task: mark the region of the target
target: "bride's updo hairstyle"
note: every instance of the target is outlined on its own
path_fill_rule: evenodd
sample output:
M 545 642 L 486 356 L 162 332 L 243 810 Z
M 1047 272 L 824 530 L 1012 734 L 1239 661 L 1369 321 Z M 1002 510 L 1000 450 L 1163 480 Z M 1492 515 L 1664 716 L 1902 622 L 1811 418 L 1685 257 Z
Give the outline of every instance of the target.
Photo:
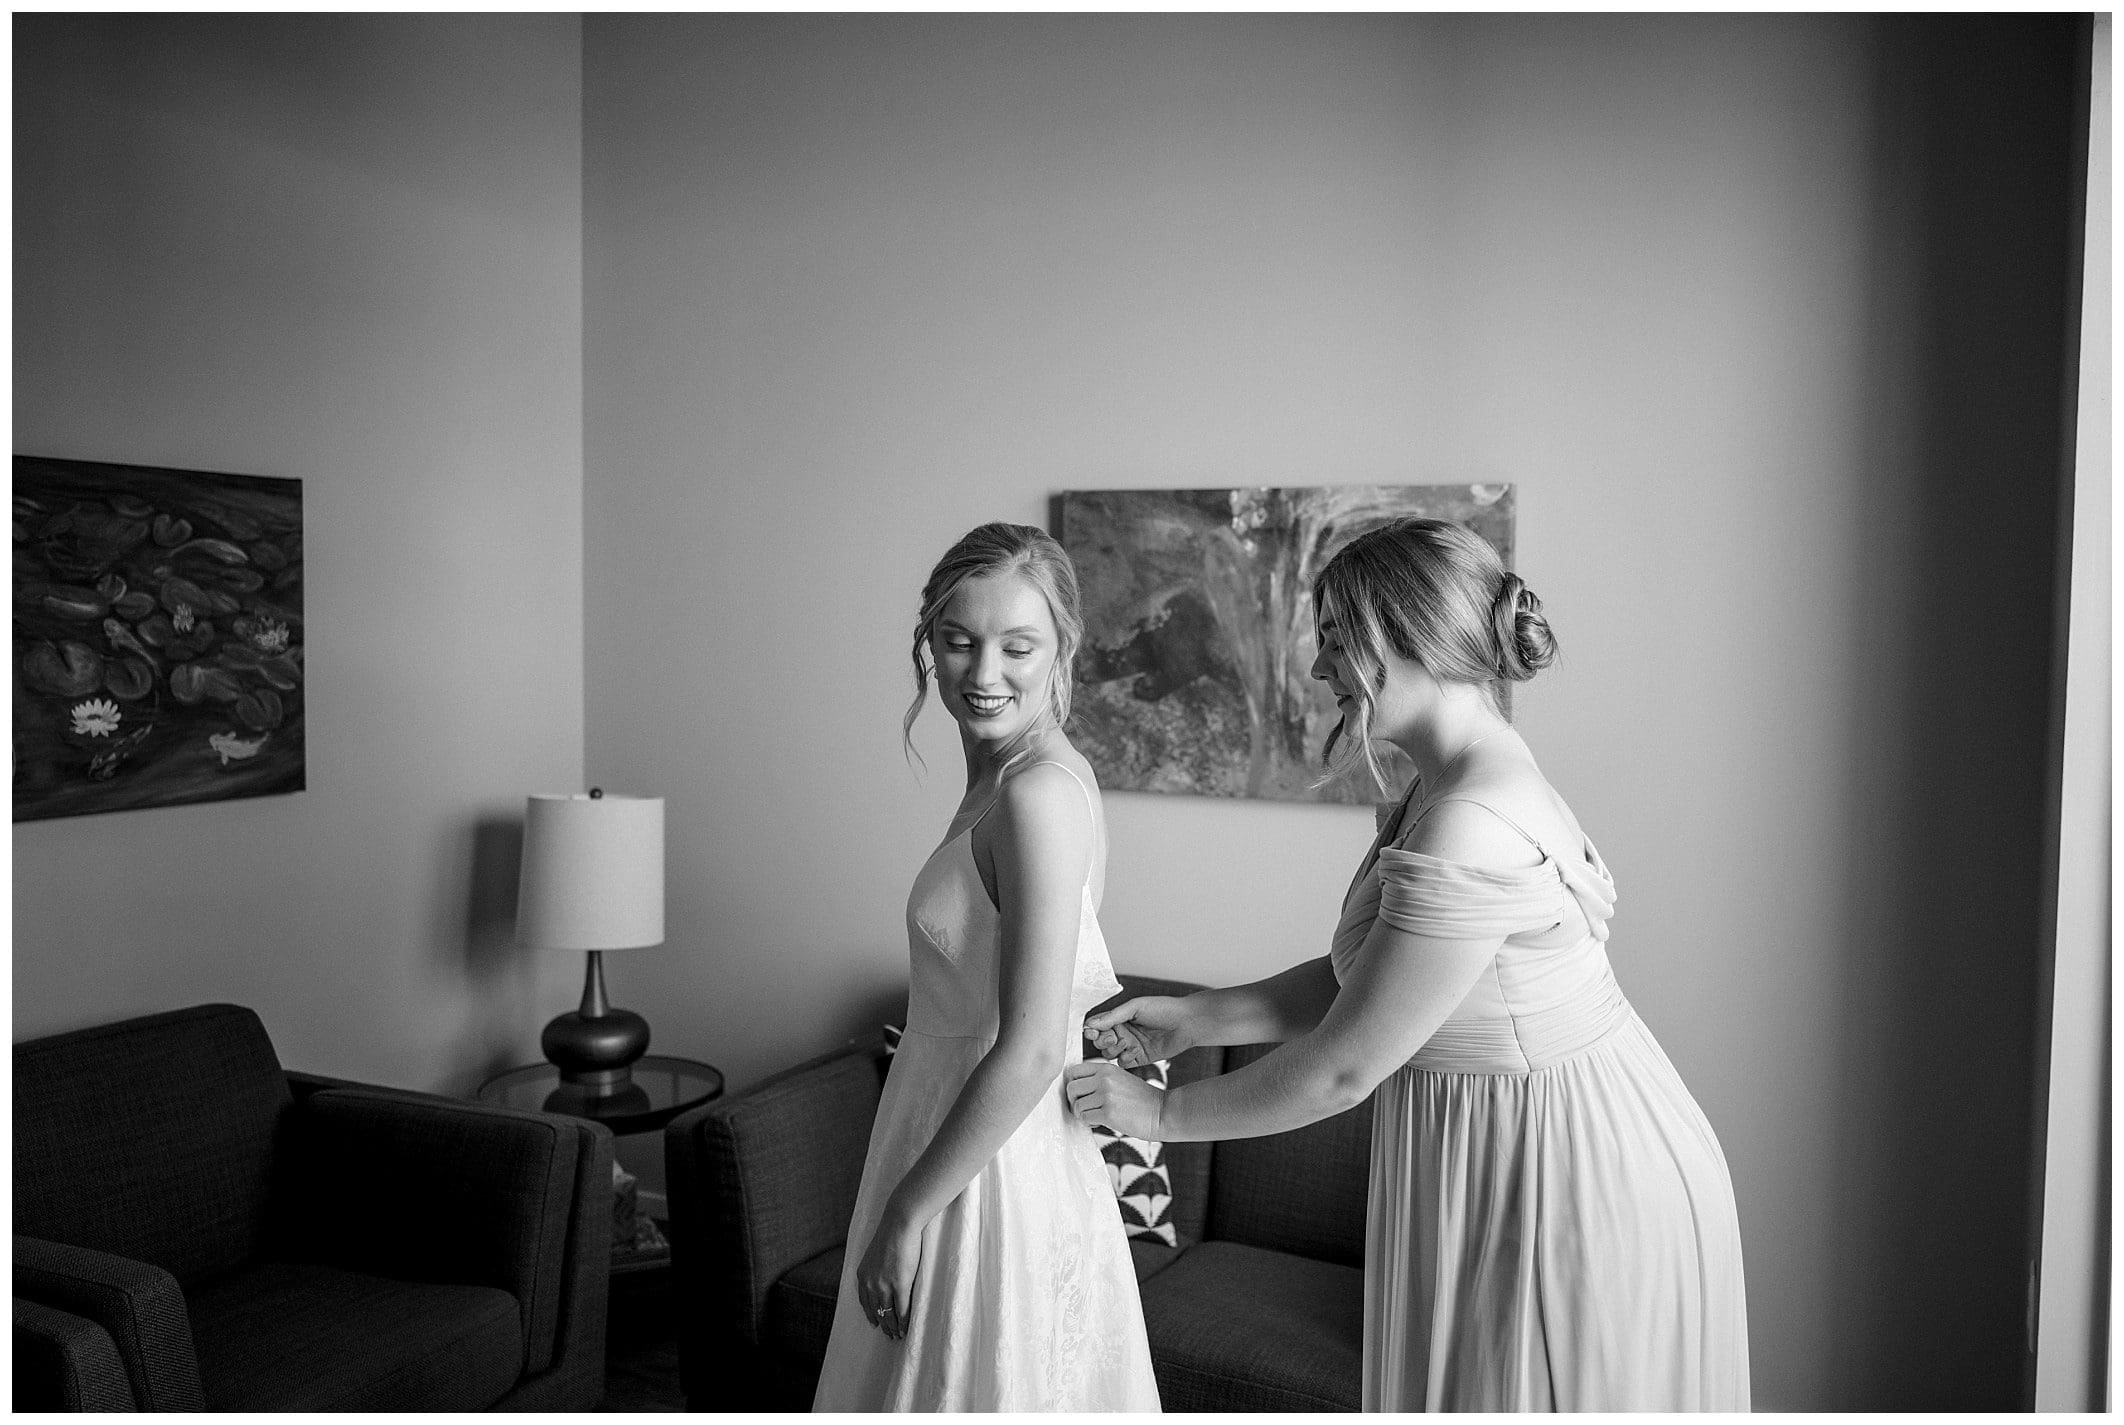
M 957 589 L 966 579 L 1001 574 L 1018 574 L 1045 597 L 1059 640 L 1049 682 L 1048 710 L 1057 728 L 1066 722 L 1070 712 L 1074 661 L 1084 633 L 1078 578 L 1071 559 L 1059 543 L 1038 527 L 993 521 L 971 530 L 946 552 L 933 569 L 923 589 L 911 647 L 916 694 L 903 720 L 903 749 L 913 754 L 911 731 L 926 699 L 934 669 L 932 643 L 936 624 Z M 1042 726 L 1037 720 L 1027 732 Z
M 1383 791 L 1388 783 L 1372 749 L 1370 730 L 1378 690 L 1383 686 L 1386 648 L 1418 663 L 1439 680 L 1480 685 L 1494 710 L 1499 683 L 1526 680 L 1555 661 L 1556 643 L 1536 596 L 1517 575 L 1504 570 L 1495 550 L 1481 537 L 1455 522 L 1412 517 L 1399 519 L 1357 537 L 1335 555 L 1314 581 L 1315 620 L 1332 619 L 1352 665 L 1363 677 L 1354 697 L 1355 711 L 1331 732 L 1323 753 L 1333 778 L 1360 757 Z M 1345 736 L 1353 745 L 1339 764 L 1334 751 Z

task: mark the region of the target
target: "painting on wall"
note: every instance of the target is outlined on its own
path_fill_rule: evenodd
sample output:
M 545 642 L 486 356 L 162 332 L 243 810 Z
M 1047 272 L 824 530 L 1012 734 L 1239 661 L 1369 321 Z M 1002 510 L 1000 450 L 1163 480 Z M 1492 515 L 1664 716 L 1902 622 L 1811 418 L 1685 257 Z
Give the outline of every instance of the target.
M 14 821 L 298 792 L 305 786 L 302 501 L 300 480 L 19 456 L 14 459 Z
M 1462 522 L 1489 542 L 1511 567 L 1515 494 L 1510 484 L 1436 486 L 1356 486 L 1071 492 L 1061 497 L 1061 539 L 1079 571 L 1086 624 L 1073 695 L 1072 734 L 1108 788 L 1214 796 L 1372 804 L 1380 798 L 1368 777 L 1347 775 L 1321 787 L 1321 749 L 1339 717 L 1325 686 L 1309 677 L 1315 654 L 1311 600 L 1313 576 L 1349 539 L 1398 517 L 1417 515 Z M 1396 751 L 1381 763 L 1403 786 L 1413 770 Z

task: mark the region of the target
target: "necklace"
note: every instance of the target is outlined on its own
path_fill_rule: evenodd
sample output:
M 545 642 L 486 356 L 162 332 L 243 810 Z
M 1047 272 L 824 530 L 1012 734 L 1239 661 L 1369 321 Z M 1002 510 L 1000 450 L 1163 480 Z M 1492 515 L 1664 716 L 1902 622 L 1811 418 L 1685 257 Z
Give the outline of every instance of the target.
M 1471 740 L 1440 768 L 1436 781 L 1442 783 L 1448 774 L 1473 747 L 1490 738 L 1512 729 L 1510 724 L 1505 724 Z M 1419 774 L 1411 783 L 1408 793 L 1404 797 L 1402 806 L 1406 808 L 1417 801 L 1420 794 L 1425 793 L 1426 780 Z
M 1490 738 L 1510 730 L 1510 724 L 1504 724 L 1490 732 L 1474 738 L 1464 745 L 1441 769 L 1438 780 L 1443 781 L 1445 776 L 1473 747 Z

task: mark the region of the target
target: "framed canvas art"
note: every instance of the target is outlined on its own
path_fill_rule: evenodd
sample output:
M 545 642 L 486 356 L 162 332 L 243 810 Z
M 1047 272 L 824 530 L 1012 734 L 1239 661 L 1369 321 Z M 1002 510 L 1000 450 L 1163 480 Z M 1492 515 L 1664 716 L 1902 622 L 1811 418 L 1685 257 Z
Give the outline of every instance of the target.
M 20 456 L 14 457 L 14 821 L 297 792 L 305 786 L 302 492 L 299 480 Z
M 1344 777 L 1321 787 L 1321 750 L 1338 717 L 1332 700 L 1309 673 L 1314 653 L 1312 577 L 1349 539 L 1398 517 L 1416 515 L 1455 520 L 1484 537 L 1512 566 L 1514 487 L 1489 485 L 1349 486 L 1070 492 L 1061 497 L 1061 539 L 1079 571 L 1086 624 L 1073 695 L 1072 733 L 1108 788 L 1216 796 L 1372 804 L 1380 797 L 1367 778 Z M 1387 770 L 1405 782 L 1412 770 L 1396 752 Z

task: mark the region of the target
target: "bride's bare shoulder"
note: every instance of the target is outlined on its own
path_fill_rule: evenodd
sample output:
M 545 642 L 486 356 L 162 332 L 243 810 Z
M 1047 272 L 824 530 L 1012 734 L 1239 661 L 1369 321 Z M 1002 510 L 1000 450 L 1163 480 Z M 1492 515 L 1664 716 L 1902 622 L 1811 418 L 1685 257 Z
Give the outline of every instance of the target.
M 1082 822 L 1088 828 L 1087 791 L 1096 798 L 1096 784 L 1090 775 L 1088 765 L 1071 765 L 1070 761 L 1052 754 L 1017 771 L 1004 780 L 997 802 L 999 812 L 1009 820 L 1021 823 L 1029 821 L 1073 827 Z

